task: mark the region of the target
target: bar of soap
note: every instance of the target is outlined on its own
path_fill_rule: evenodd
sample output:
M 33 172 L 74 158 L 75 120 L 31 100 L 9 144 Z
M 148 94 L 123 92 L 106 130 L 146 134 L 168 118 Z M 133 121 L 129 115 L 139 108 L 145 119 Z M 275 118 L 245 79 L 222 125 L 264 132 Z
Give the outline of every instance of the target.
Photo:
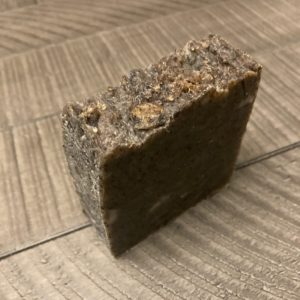
M 106 242 L 113 255 L 118 256 L 181 213 L 202 199 L 212 194 L 227 183 L 232 173 L 249 116 L 256 96 L 262 67 L 252 58 L 241 50 L 234 48 L 219 36 L 209 35 L 206 39 L 199 41 L 190 41 L 184 47 L 144 69 L 135 69 L 123 77 L 119 86 L 112 88 L 84 102 L 67 105 L 62 112 L 64 147 L 69 167 L 84 210 L 90 218 L 100 234 Z

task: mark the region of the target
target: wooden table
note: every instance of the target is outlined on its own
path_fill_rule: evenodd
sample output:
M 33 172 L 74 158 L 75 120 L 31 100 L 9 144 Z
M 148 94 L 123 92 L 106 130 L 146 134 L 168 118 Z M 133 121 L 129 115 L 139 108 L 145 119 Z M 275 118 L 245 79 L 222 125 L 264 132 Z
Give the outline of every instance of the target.
M 217 299 L 300 299 L 300 2 L 296 0 L 213 0 L 125 0 L 0 0 L 0 219 L 0 299 Z M 260 90 L 243 142 L 236 171 L 228 187 L 210 199 L 205 200 L 135 247 L 118 260 L 113 259 L 83 213 L 69 175 L 63 155 L 59 115 L 62 106 L 69 101 L 81 100 L 109 85 L 117 84 L 121 76 L 130 69 L 147 65 L 193 38 L 198 40 L 210 32 L 218 33 L 235 45 L 251 53 L 264 67 Z

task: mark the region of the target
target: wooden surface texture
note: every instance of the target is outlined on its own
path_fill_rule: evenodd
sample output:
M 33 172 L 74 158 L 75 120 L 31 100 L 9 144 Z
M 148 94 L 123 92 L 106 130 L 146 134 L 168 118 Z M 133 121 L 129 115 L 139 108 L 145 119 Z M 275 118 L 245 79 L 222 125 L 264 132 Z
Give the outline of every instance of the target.
M 300 299 L 300 46 L 300 2 L 293 0 L 255 0 L 251 1 L 231 0 L 198 1 L 194 0 L 122 0 L 106 1 L 62 0 L 18 1 L 0 0 L 0 218 L 0 299 L 276 299 Z M 235 45 L 251 53 L 263 66 L 262 82 L 237 162 L 237 169 L 228 187 L 210 199 L 205 200 L 147 239 L 118 260 L 112 258 L 83 213 L 69 175 L 63 153 L 59 114 L 64 104 L 89 97 L 106 86 L 118 84 L 121 76 L 133 68 L 143 67 L 183 45 L 189 40 L 202 38 L 211 32 L 218 33 Z

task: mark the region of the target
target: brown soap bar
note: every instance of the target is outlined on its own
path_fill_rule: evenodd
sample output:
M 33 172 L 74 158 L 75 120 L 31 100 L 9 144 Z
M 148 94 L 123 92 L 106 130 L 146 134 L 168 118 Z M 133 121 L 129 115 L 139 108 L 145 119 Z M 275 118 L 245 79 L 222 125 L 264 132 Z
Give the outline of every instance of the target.
M 123 77 L 120 85 L 82 103 L 70 104 L 65 107 L 62 116 L 64 147 L 70 170 L 84 209 L 115 256 L 119 255 L 143 239 L 152 232 L 204 198 L 210 195 L 227 183 L 232 173 L 246 126 L 258 88 L 262 67 L 243 51 L 234 48 L 221 38 L 210 34 L 206 40 L 188 42 L 186 46 L 144 69 L 132 70 L 128 75 Z

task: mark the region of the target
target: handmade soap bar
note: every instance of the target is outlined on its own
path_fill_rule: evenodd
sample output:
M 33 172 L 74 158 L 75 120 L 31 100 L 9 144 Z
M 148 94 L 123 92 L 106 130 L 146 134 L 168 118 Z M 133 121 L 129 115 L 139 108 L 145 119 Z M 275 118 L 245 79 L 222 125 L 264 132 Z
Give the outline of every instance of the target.
M 211 34 L 206 40 L 188 42 L 186 46 L 144 69 L 132 70 L 128 75 L 123 77 L 120 85 L 82 103 L 69 104 L 64 109 L 62 115 L 64 146 L 66 156 L 75 185 L 85 211 L 107 243 L 112 253 L 117 256 L 143 239 L 152 232 L 204 198 L 210 195 L 227 183 L 232 173 L 241 142 L 257 91 L 262 67 L 243 51 L 234 48 L 221 38 Z

